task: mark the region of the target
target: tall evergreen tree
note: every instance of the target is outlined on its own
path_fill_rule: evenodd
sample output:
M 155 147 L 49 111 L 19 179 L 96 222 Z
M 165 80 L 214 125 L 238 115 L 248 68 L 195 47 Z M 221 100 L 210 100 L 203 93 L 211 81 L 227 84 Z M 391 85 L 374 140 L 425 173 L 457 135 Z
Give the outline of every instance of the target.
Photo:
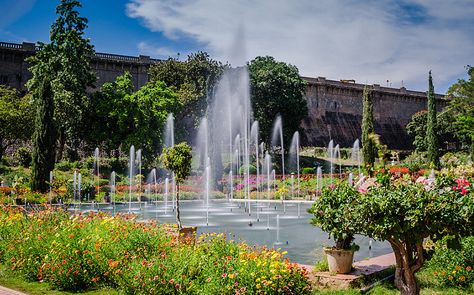
M 90 60 L 95 51 L 89 40 L 84 38 L 84 31 L 87 27 L 87 19 L 79 16 L 77 8 L 81 7 L 80 2 L 75 0 L 62 0 L 56 9 L 57 18 L 50 28 L 50 44 L 39 43 L 39 51 L 33 56 L 28 59 L 32 76 L 27 85 L 31 91 L 38 89 L 46 76 L 51 77 L 51 85 L 54 96 L 54 117 L 59 133 L 59 143 L 58 158 L 62 157 L 63 148 L 67 141 L 73 147 L 77 145 L 83 121 L 83 114 L 88 104 L 88 98 L 86 94 L 86 88 L 93 85 L 96 79 L 95 75 L 90 66 Z
M 361 139 L 362 143 L 362 147 L 363 161 L 364 165 L 369 172 L 371 171 L 374 165 L 376 156 L 376 146 L 370 134 L 374 134 L 373 104 L 370 91 L 366 85 L 363 91 L 363 106 L 362 129 L 362 137 Z
M 49 172 L 53 170 L 55 161 L 55 155 L 56 127 L 54 123 L 54 96 L 49 78 L 45 77 L 39 88 L 34 92 L 34 102 L 36 107 L 35 128 L 33 139 L 32 172 L 31 190 L 35 191 L 46 192 L 48 189 L 48 184 L 45 182 L 49 180 Z
M 428 159 L 431 165 L 438 169 L 440 164 L 438 149 L 439 149 L 437 134 L 437 115 L 435 97 L 434 89 L 432 80 L 431 71 L 429 73 L 429 87 L 427 96 L 428 108 L 427 129 L 427 133 L 426 135 L 427 139 L 427 143 Z

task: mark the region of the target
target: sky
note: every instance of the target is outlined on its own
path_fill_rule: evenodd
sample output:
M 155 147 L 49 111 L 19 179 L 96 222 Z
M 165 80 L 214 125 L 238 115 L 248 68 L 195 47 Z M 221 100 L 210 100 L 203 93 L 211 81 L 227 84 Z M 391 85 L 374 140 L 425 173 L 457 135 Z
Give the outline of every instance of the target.
M 353 79 L 357 82 L 426 91 L 428 71 L 432 70 L 436 93 L 444 93 L 451 84 L 466 76 L 465 65 L 474 65 L 474 0 L 205 0 L 83 0 L 80 13 L 90 21 L 85 35 L 91 39 L 96 51 L 135 56 L 140 54 L 163 59 L 170 57 L 185 59 L 188 54 L 197 51 L 208 51 L 212 58 L 238 66 L 260 55 L 269 55 L 278 60 L 297 66 L 302 76 L 317 77 L 321 76 L 331 80 Z M 50 27 L 55 18 L 55 7 L 60 0 L 0 0 L 0 41 L 16 43 L 41 41 L 48 42 Z

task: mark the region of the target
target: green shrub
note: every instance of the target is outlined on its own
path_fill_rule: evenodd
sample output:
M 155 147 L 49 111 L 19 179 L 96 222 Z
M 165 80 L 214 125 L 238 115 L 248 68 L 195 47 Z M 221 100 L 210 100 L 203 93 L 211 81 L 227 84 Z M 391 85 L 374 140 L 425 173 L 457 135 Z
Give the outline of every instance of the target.
M 65 172 L 70 171 L 78 167 L 78 162 L 60 161 L 62 162 L 56 163 L 55 167 L 57 170 Z
M 20 148 L 19 147 L 14 156 L 17 163 L 22 166 L 24 167 L 28 167 L 31 165 L 32 157 L 31 151 L 27 148 L 23 147 Z
M 249 173 L 252 174 L 256 174 L 257 172 L 257 170 L 255 166 L 250 164 L 249 167 Z M 239 173 L 242 174 L 242 175 L 247 173 L 247 165 L 242 165 L 239 170 Z
M 411 173 L 416 172 L 422 169 L 427 169 L 429 168 L 429 164 L 426 152 L 413 152 L 413 153 L 406 157 L 403 161 L 404 166 L 405 166 L 409 169 Z
M 303 167 L 302 174 L 315 174 L 315 169 L 311 167 L 305 167 L 304 169 Z

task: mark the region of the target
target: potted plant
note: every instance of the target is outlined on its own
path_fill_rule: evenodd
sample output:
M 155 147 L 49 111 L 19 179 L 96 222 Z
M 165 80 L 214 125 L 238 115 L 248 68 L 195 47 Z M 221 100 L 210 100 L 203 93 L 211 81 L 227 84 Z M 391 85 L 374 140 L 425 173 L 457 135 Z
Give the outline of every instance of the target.
M 174 174 L 176 185 L 176 218 L 179 234 L 181 240 L 189 240 L 195 238 L 196 231 L 196 227 L 191 227 L 183 228 L 181 223 L 180 216 L 179 194 L 180 190 L 180 184 L 182 184 L 191 171 L 192 157 L 192 149 L 187 143 L 183 142 L 174 146 L 164 149 L 161 156 L 161 160 L 165 168 L 175 173 Z
M 354 252 L 358 250 L 359 247 L 353 243 L 354 239 L 354 234 L 356 234 L 358 229 L 358 220 L 355 208 L 357 204 L 357 196 L 360 194 L 354 188 L 345 182 L 343 182 L 333 187 L 325 188 L 315 202 L 308 212 L 314 215 L 311 221 L 312 224 L 319 227 L 335 239 L 335 246 L 331 247 L 325 247 L 324 249 L 327 259 L 330 272 L 345 274 L 351 272 Z

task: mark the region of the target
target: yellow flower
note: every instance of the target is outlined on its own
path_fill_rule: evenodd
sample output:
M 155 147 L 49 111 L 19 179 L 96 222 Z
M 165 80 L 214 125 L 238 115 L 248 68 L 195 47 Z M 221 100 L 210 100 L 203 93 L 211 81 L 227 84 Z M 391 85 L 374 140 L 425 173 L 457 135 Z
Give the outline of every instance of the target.
M 260 289 L 261 287 L 260 283 L 259 285 L 258 283 L 256 286 L 257 289 Z

